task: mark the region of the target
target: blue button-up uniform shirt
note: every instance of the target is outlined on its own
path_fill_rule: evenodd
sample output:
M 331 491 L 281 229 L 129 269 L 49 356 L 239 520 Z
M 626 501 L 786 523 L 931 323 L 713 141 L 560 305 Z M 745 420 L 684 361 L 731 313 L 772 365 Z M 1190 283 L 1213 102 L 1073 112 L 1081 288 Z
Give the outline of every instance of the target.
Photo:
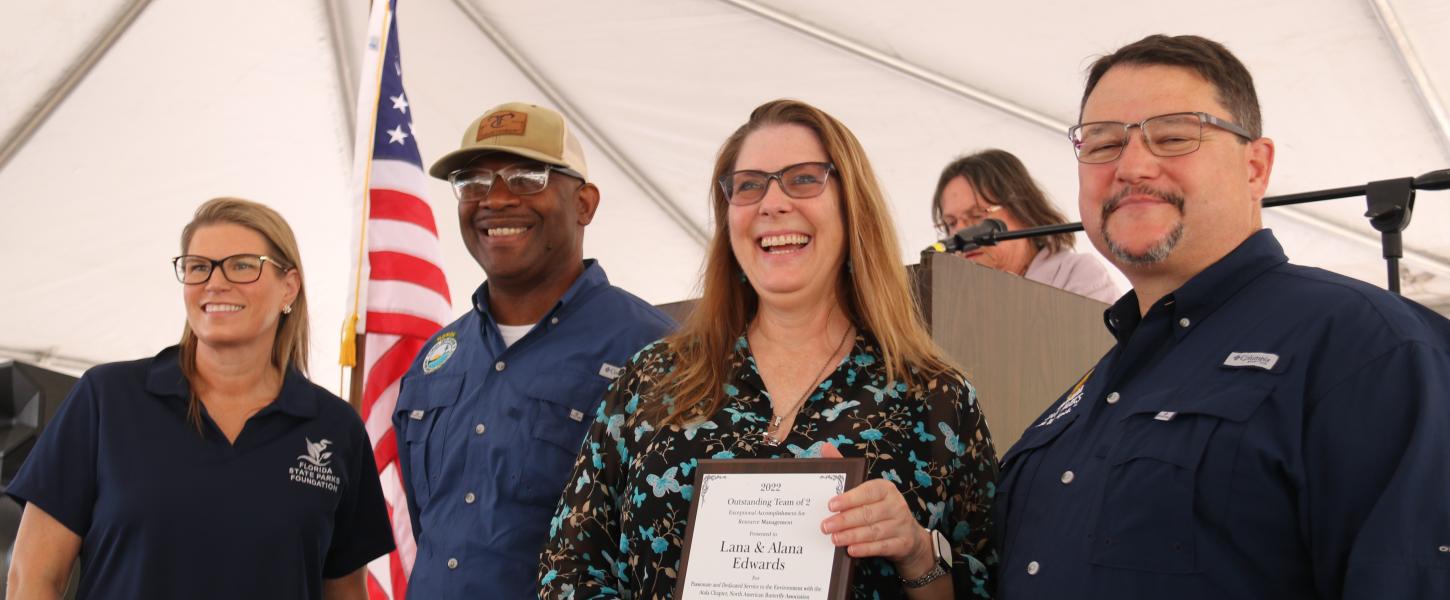
M 1265 229 L 1154 305 L 1141 318 L 1136 294 L 1130 292 L 1106 312 L 1107 325 L 1118 341 L 1089 374 L 1050 407 L 1005 456 L 993 517 L 1001 555 L 999 598 L 1174 599 L 1450 598 L 1450 322 L 1417 304 L 1341 275 L 1289 264 L 1273 234 Z
M 430 339 L 403 379 L 394 417 L 403 482 L 418 550 L 409 585 L 409 598 L 520 598 L 537 596 L 536 572 L 549 524 L 584 436 L 609 383 L 635 351 L 665 334 L 674 324 L 665 314 L 629 293 L 610 285 L 603 269 L 590 259 L 581 275 L 554 306 L 523 338 L 507 348 L 487 305 L 487 282 L 473 294 L 473 309 Z

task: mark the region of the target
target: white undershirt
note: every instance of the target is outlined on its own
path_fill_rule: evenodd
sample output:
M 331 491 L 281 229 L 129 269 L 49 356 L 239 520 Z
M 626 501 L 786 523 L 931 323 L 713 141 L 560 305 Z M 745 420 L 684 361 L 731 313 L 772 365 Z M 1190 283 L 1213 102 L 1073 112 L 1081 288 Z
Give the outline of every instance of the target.
M 507 348 L 516 342 L 529 332 L 536 324 L 516 325 L 508 325 L 498 324 L 497 326 Z

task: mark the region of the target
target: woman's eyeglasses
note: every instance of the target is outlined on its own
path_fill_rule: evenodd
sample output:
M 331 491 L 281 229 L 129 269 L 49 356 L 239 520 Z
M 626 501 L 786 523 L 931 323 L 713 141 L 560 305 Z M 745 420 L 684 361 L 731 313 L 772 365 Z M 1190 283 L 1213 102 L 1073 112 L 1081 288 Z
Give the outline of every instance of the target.
M 835 169 L 832 164 L 824 162 L 811 162 L 791 165 L 778 171 L 769 173 L 756 170 L 741 170 L 730 173 L 720 178 L 719 183 L 727 201 L 732 205 L 741 206 L 751 205 L 760 201 L 765 195 L 771 180 L 778 180 L 780 189 L 788 196 L 797 199 L 814 198 L 823 192 L 827 184 L 830 172 Z
M 173 264 L 178 282 L 189 285 L 198 285 L 208 282 L 216 268 L 220 267 L 224 278 L 231 283 L 242 284 L 256 282 L 261 276 L 263 263 L 270 263 L 285 273 L 291 269 L 268 256 L 251 254 L 237 254 L 221 259 L 213 259 L 196 255 L 184 255 L 173 258 Z

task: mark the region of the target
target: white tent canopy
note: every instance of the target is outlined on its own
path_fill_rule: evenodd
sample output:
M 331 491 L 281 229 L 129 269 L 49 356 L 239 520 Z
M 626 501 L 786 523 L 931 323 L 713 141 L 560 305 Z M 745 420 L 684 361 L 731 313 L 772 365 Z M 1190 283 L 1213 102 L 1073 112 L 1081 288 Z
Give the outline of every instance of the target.
M 599 258 L 614 282 L 657 304 L 693 296 L 709 220 L 706 198 L 714 152 L 755 105 L 790 96 L 816 104 L 847 123 L 863 142 L 887 190 L 907 257 L 934 239 L 928 201 L 940 167 L 959 154 L 995 146 L 1019 155 L 1068 216 L 1076 219 L 1076 166 L 1063 132 L 1075 119 L 1084 69 L 1095 57 L 1150 33 L 1197 33 L 1226 43 L 1255 73 L 1266 129 L 1279 148 L 1270 195 L 1365 184 L 1450 167 L 1450 4 L 1440 0 L 1127 1 L 1107 3 L 802 0 L 574 1 L 402 0 L 399 12 L 404 78 L 425 164 L 453 148 L 469 121 L 490 106 L 517 99 L 564 108 L 588 134 L 583 142 L 604 201 L 586 236 L 586 255 Z M 71 368 L 151 354 L 178 338 L 185 311 L 167 261 L 178 252 L 178 232 L 198 203 L 223 194 L 260 200 L 282 211 L 300 237 L 313 319 L 312 373 L 321 384 L 336 388 L 338 336 L 348 290 L 353 217 L 352 114 L 368 1 L 51 0 L 43 3 L 10 2 L 0 25 L 0 218 L 0 354 Z M 1269 210 L 1265 216 L 1293 259 L 1384 285 L 1379 243 L 1359 198 Z M 1450 306 L 1450 192 L 1422 192 L 1405 238 L 1404 293 L 1445 313 Z M 430 188 L 456 313 L 484 276 L 458 239 L 455 204 L 445 183 Z

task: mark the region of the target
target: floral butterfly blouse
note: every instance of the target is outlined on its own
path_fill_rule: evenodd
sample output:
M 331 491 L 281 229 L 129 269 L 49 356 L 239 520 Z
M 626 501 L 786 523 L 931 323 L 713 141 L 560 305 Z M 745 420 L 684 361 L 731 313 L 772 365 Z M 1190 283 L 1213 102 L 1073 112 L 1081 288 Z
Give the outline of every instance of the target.
M 737 340 L 723 408 L 709 419 L 682 426 L 655 427 L 640 408 L 658 396 L 653 387 L 673 368 L 676 356 L 665 342 L 657 342 L 640 351 L 610 388 L 590 430 L 550 526 L 550 537 L 540 560 L 540 598 L 672 598 L 693 492 L 693 471 L 699 459 L 818 457 L 824 442 L 833 443 L 845 457 L 865 457 L 867 479 L 882 478 L 895 482 L 919 524 L 943 532 L 953 545 L 953 580 L 957 597 L 990 597 L 989 574 L 995 569 L 996 555 L 988 543 L 990 506 L 998 466 L 986 424 L 970 384 L 958 373 L 941 374 L 915 388 L 887 379 L 883 360 L 873 336 L 858 333 L 853 349 L 804 404 L 789 435 L 776 447 L 764 443 L 772 406 L 744 335 Z M 855 559 L 852 589 L 854 598 L 904 598 L 903 586 L 889 559 Z

